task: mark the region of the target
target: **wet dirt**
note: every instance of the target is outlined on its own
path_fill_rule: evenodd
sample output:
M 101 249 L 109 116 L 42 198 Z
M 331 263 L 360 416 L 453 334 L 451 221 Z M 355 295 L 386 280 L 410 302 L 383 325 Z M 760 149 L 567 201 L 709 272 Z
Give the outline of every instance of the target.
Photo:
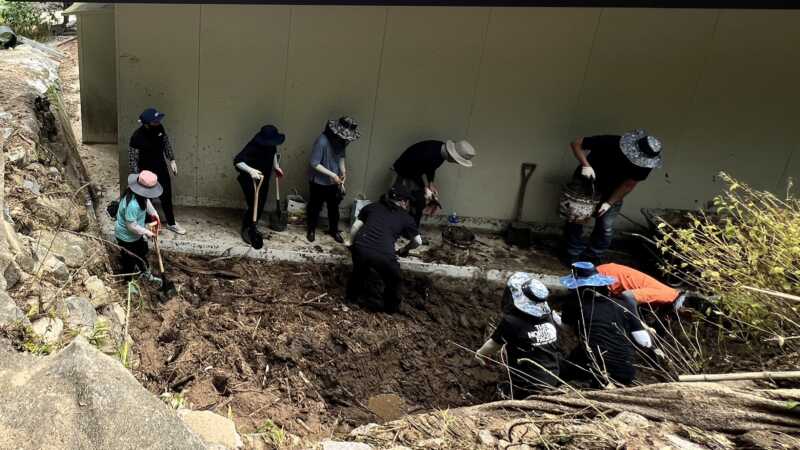
M 194 409 L 210 409 L 227 416 L 229 407 L 239 430 L 253 431 L 269 420 L 293 433 L 304 436 L 346 431 L 355 426 L 407 413 L 469 405 L 493 400 L 501 373 L 497 369 L 480 367 L 468 350 L 480 347 L 498 317 L 501 289 L 489 287 L 469 287 L 407 276 L 401 294 L 404 301 L 400 314 L 388 315 L 343 302 L 343 288 L 350 270 L 340 267 L 276 264 L 247 260 L 214 262 L 170 255 L 166 262 L 171 279 L 180 286 L 180 295 L 163 304 L 149 300 L 131 316 L 131 330 L 141 362 L 133 371 L 142 384 L 155 394 L 181 392 Z

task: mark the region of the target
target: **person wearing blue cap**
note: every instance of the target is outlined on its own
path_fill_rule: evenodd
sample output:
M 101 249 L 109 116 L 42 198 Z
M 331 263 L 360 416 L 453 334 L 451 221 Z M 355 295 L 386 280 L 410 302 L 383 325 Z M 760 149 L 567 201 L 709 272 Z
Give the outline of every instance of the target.
M 148 108 L 141 113 L 139 117 L 140 126 L 131 136 L 129 144 L 129 174 L 136 174 L 146 170 L 156 174 L 164 192 L 159 198 L 165 216 L 166 228 L 178 234 L 182 235 L 187 232 L 176 222 L 174 213 L 171 184 L 170 170 L 173 176 L 177 176 L 177 166 L 171 144 L 162 123 L 165 114 L 153 108 Z
M 550 386 L 560 385 L 559 377 L 560 353 L 558 341 L 558 328 L 562 322 L 557 312 L 551 311 L 547 301 L 549 294 L 547 287 L 528 273 L 516 272 L 508 280 L 504 296 L 504 314 L 492 335 L 476 353 L 475 357 L 482 365 L 486 365 L 488 358 L 499 351 L 504 345 L 507 356 L 507 365 L 510 373 L 512 398 L 523 398 Z
M 575 294 L 578 299 L 566 301 L 563 310 L 563 324 L 578 331 L 581 342 L 571 353 L 561 368 L 562 379 L 566 381 L 575 380 L 585 380 L 597 387 L 604 387 L 613 382 L 625 385 L 632 384 L 636 372 L 633 363 L 636 350 L 632 341 L 642 348 L 648 349 L 652 347 L 652 341 L 640 318 L 636 307 L 625 300 L 612 296 L 609 288 L 617 281 L 615 277 L 602 275 L 591 262 L 577 262 L 572 264 L 572 269 L 570 274 L 560 278 L 561 284 Z

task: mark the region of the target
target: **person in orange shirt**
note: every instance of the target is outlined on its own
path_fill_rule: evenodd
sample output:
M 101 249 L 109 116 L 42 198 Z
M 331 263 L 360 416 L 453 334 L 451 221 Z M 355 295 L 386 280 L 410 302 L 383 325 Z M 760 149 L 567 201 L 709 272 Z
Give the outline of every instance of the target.
M 619 264 L 610 263 L 597 266 L 597 271 L 602 275 L 614 277 L 617 281 L 610 286 L 611 294 L 622 298 L 634 305 L 649 304 L 656 308 L 668 305 L 673 305 L 675 310 L 681 308 L 686 298 L 685 293 L 671 287 L 644 273 L 630 267 Z

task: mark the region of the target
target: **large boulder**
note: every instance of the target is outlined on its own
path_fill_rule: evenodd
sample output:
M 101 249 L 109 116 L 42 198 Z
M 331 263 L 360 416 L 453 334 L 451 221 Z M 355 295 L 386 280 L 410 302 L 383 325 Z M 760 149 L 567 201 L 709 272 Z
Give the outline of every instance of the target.
M 71 231 L 80 231 L 84 229 L 88 223 L 85 207 L 74 202 L 69 198 L 45 196 L 38 196 L 29 202 L 29 207 L 33 212 L 34 217 L 50 228 L 56 229 L 60 228 L 64 228 Z
M 242 448 L 244 445 L 242 439 L 236 431 L 234 423 L 229 419 L 209 411 L 195 411 L 183 409 L 178 410 L 178 415 L 190 429 L 199 436 L 206 444 L 219 446 L 225 449 L 233 450 Z
M 86 267 L 90 265 L 87 260 L 92 254 L 90 244 L 88 240 L 79 236 L 67 232 L 54 233 L 50 231 L 43 230 L 34 232 L 32 236 L 37 240 L 32 246 L 33 251 L 40 260 L 52 255 L 64 261 L 67 267 L 72 268 Z
M 0 327 L 5 326 L 13 326 L 18 325 L 29 326 L 30 322 L 22 310 L 18 308 L 13 299 L 3 291 L 0 291 Z
M 206 445 L 184 425 L 173 410 L 143 388 L 117 360 L 103 354 L 79 336 L 68 346 L 56 354 L 45 357 L 35 357 L 29 354 L 19 353 L 0 343 L 0 396 L 3 400 L 3 406 L 0 410 L 0 448 L 29 449 L 85 449 L 207 450 Z
M 35 320 L 31 326 L 31 328 L 34 334 L 45 344 L 55 344 L 60 340 L 64 329 L 64 324 L 62 320 L 57 318 L 45 317 Z

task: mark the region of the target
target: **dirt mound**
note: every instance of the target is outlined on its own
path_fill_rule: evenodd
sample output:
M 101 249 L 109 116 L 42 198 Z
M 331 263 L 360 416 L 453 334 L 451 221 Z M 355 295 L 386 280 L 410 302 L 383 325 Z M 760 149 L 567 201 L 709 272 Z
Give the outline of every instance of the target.
M 171 275 L 183 288 L 180 296 L 161 306 L 143 308 L 133 316 L 131 333 L 139 348 L 141 365 L 133 370 L 144 385 L 154 393 L 179 392 L 198 409 L 214 409 L 226 414 L 229 407 L 240 430 L 262 429 L 269 421 L 299 435 L 315 435 L 336 430 L 342 432 L 365 422 L 380 422 L 387 401 L 399 414 L 482 403 L 493 399 L 500 372 L 479 366 L 469 353 L 458 347 L 477 348 L 485 338 L 486 328 L 499 311 L 500 289 L 457 289 L 442 282 L 417 279 L 408 280 L 402 292 L 403 312 L 393 316 L 370 312 L 360 306 L 344 304 L 342 298 L 348 270 L 342 268 L 280 265 L 251 261 L 216 264 L 174 256 L 168 265 L 177 268 Z

